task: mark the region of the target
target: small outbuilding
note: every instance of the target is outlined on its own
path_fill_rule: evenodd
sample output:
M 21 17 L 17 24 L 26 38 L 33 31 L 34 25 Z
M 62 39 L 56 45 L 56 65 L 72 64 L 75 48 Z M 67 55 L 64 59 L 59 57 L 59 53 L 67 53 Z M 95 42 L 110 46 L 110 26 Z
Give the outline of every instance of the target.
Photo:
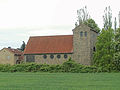
M 20 64 L 23 60 L 24 59 L 23 54 L 20 50 L 11 48 L 2 48 L 4 49 L 0 50 L 0 64 L 8 64 L 12 65 L 16 64 Z

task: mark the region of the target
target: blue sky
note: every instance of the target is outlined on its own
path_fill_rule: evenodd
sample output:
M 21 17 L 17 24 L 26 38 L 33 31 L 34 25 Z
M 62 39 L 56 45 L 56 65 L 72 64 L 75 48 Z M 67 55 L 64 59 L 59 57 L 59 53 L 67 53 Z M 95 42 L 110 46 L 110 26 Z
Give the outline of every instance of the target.
M 77 18 L 77 10 L 85 6 L 86 5 L 90 14 L 90 15 L 96 22 L 99 26 L 101 29 L 103 25 L 103 18 L 102 18 L 105 7 L 110 5 L 112 10 L 113 15 L 113 19 L 115 16 L 118 17 L 118 12 L 120 11 L 119 2 L 118 0 L 0 0 L 0 49 L 4 47 L 6 47 L 10 46 L 14 48 L 17 48 L 21 46 L 23 40 L 24 42 L 25 40 L 26 44 L 30 36 L 34 36 L 53 35 L 59 35 L 72 34 L 72 30 L 74 27 L 74 23 L 76 22 Z

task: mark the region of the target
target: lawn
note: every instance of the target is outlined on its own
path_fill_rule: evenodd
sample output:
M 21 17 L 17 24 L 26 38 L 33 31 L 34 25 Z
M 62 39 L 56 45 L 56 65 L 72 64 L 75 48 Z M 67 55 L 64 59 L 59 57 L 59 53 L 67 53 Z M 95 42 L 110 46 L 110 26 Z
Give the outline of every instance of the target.
M 0 73 L 0 90 L 120 90 L 120 73 L 87 73 L 42 73 L 38 72 L 36 73 Z

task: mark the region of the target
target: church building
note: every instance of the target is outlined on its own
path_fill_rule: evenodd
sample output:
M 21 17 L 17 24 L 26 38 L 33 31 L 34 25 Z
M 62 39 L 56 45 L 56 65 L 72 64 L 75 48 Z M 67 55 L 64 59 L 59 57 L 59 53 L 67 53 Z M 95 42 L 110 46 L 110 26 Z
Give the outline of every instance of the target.
M 85 65 L 91 65 L 91 61 L 93 57 L 93 54 L 95 50 L 95 45 L 98 33 L 94 30 L 93 30 L 89 27 L 86 25 L 82 24 L 76 27 L 71 31 L 73 31 L 73 35 L 64 35 L 46 36 L 34 36 L 29 38 L 27 45 L 24 51 L 24 56 L 25 62 L 34 62 L 44 64 L 61 64 L 66 61 L 71 57 L 71 59 L 78 63 Z

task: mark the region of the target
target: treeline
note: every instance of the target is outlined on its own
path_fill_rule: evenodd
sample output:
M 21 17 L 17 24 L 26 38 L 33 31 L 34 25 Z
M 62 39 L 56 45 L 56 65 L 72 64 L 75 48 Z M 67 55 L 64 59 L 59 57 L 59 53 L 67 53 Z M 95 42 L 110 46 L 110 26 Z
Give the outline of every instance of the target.
M 104 72 L 119 72 L 115 70 L 109 71 L 103 68 L 94 66 L 89 66 L 81 65 L 70 59 L 69 60 L 65 62 L 61 65 L 55 65 L 41 64 L 31 63 L 27 63 L 12 65 L 0 65 L 0 72 L 51 72 L 49 73 L 55 72 L 59 72 L 63 73 L 67 72 L 76 73 L 89 73 Z
M 114 30 L 112 27 L 112 10 L 110 9 L 110 5 L 107 9 L 107 6 L 104 12 L 105 12 L 105 15 L 103 17 L 104 23 L 104 27 L 101 31 L 97 39 L 96 46 L 96 52 L 94 53 L 93 64 L 94 65 L 98 67 L 101 67 L 105 69 L 110 71 L 115 70 L 116 70 L 120 71 L 120 26 L 117 29 L 117 23 L 116 18 L 115 16 L 114 26 Z M 120 20 L 120 15 L 119 18 Z M 118 23 L 120 24 L 120 22 Z

